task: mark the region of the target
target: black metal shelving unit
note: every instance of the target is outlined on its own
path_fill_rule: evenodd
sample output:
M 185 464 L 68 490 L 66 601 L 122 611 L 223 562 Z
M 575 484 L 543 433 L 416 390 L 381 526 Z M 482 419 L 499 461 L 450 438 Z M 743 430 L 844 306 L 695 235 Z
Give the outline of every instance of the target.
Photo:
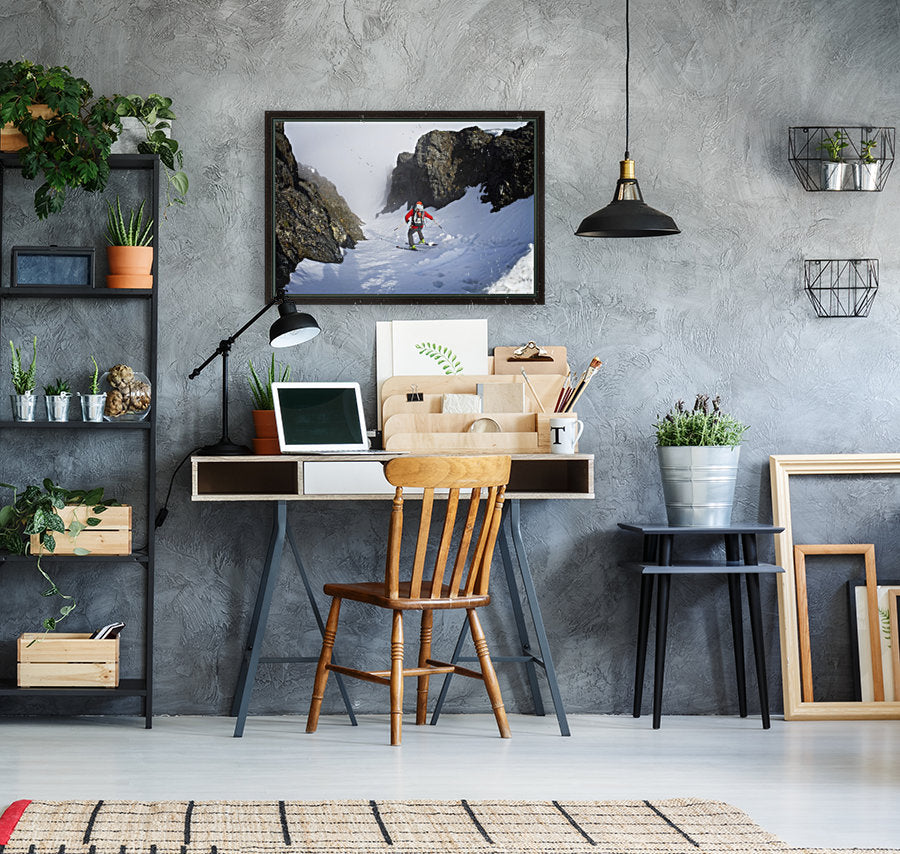
M 156 514 L 156 408 L 155 401 L 148 418 L 138 422 L 19 422 L 0 419 L 0 430 L 44 431 L 97 430 L 130 431 L 145 437 L 148 444 L 146 480 L 147 508 L 147 547 L 128 556 L 62 556 L 46 555 L 41 559 L 44 564 L 69 571 L 86 562 L 107 565 L 138 565 L 143 569 L 144 584 L 143 675 L 139 678 L 122 678 L 117 688 L 20 688 L 11 680 L 0 680 L 0 695 L 3 699 L 22 697 L 84 697 L 102 699 L 139 697 L 146 728 L 152 727 L 154 592 L 155 556 L 154 521 Z M 158 266 L 159 262 L 160 170 L 158 155 L 122 154 L 109 156 L 110 169 L 142 173 L 150 184 L 154 255 L 152 268 L 153 289 L 143 290 L 73 287 L 10 287 L 0 282 L 0 325 L 4 300 L 33 298 L 149 301 L 148 339 L 149 343 L 149 375 L 154 401 L 158 400 Z M 18 154 L 0 153 L 0 247 L 2 247 L 3 227 L 4 179 L 6 170 L 20 169 Z M 0 555 L 0 581 L 3 569 L 34 561 L 33 556 Z

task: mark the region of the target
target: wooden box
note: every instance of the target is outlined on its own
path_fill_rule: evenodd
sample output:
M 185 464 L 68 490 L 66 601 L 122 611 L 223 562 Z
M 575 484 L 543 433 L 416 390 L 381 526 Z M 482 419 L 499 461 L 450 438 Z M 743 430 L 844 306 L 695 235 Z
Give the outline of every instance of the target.
M 107 507 L 104 512 L 96 514 L 91 512 L 91 508 L 79 505 L 63 507 L 58 512 L 68 531 L 73 518 L 77 518 L 83 525 L 90 516 L 100 519 L 100 524 L 94 527 L 85 527 L 74 540 L 67 534 L 54 533 L 55 546 L 54 555 L 74 555 L 76 549 L 85 549 L 94 555 L 130 555 L 132 550 L 132 507 L 128 505 Z M 31 554 L 37 554 L 41 546 L 38 535 L 31 535 Z
M 108 640 L 92 640 L 89 633 L 24 633 L 17 640 L 17 683 L 19 687 L 117 687 L 119 683 L 119 638 Z

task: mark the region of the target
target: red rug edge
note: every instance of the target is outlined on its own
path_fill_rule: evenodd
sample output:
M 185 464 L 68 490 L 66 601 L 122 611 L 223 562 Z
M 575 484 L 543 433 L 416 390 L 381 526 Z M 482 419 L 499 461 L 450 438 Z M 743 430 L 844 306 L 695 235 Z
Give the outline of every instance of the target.
M 31 800 L 19 800 L 11 804 L 0 816 L 0 845 L 7 845 L 15 828 L 25 811 L 27 807 L 31 804 Z

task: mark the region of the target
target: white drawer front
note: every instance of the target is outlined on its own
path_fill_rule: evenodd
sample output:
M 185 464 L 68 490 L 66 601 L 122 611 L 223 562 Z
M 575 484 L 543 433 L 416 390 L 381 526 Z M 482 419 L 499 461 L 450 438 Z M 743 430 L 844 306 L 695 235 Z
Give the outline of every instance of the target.
M 393 495 L 394 487 L 384 478 L 384 467 L 381 462 L 374 460 L 359 460 L 331 461 L 303 461 L 303 491 L 305 495 L 363 495 L 378 494 Z

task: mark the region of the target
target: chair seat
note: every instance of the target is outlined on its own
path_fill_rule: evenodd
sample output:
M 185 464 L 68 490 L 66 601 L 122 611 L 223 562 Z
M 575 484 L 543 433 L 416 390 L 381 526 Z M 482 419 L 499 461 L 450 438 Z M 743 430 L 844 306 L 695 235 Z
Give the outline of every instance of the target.
M 399 587 L 399 598 L 392 598 L 384 594 L 385 586 L 383 582 L 344 583 L 329 583 L 324 586 L 324 593 L 328 596 L 358 601 L 393 610 L 467 609 L 480 607 L 490 604 L 490 595 L 450 596 L 450 585 L 442 585 L 440 598 L 421 597 L 417 598 L 410 598 L 410 582 L 400 582 Z M 432 580 L 423 580 L 420 588 L 424 591 L 431 591 Z

